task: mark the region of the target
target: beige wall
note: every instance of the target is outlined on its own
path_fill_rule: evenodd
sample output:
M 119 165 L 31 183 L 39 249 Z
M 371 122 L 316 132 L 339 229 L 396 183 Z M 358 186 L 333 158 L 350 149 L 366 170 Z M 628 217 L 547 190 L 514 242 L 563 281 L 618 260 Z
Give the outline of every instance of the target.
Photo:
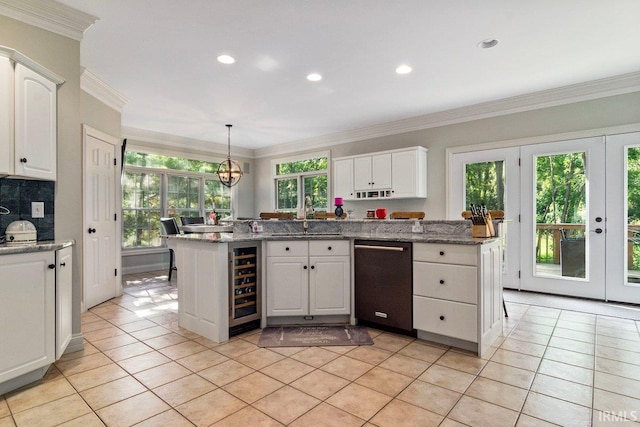
M 630 94 L 608 97 L 595 100 L 536 110 L 480 120 L 366 140 L 330 147 L 332 158 L 413 146 L 423 146 L 428 148 L 428 196 L 426 200 L 370 201 L 345 202 L 345 208 L 355 210 L 355 217 L 363 217 L 367 208 L 384 207 L 390 210 L 413 210 L 426 211 L 428 219 L 446 219 L 446 176 L 445 171 L 446 149 L 450 147 L 470 145 L 596 129 L 632 124 L 640 124 L 640 91 Z M 272 158 L 256 159 L 256 179 L 255 200 L 256 212 L 272 209 L 271 191 L 272 181 L 270 167 Z
M 82 261 L 82 163 L 80 105 L 80 43 L 76 41 L 0 15 L 0 45 L 7 46 L 18 51 L 64 78 L 65 82 L 58 90 L 58 144 L 57 153 L 58 161 L 55 203 L 55 234 L 57 239 L 74 239 L 76 243 L 73 254 L 73 333 L 80 333 L 80 309 L 82 282 L 81 266 Z
M 121 136 L 121 113 L 102 102 L 86 92 L 81 91 L 81 122 L 95 129 L 99 130 L 120 140 Z

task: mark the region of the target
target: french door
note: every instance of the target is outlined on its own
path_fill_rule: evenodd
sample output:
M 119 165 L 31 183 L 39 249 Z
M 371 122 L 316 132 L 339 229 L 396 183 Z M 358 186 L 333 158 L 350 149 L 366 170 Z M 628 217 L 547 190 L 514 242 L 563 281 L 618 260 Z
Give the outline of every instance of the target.
M 504 162 L 504 189 L 490 174 L 483 177 L 504 194 L 504 208 L 508 222 L 505 258 L 506 267 L 503 282 L 509 288 L 640 304 L 640 132 L 603 137 L 597 137 L 517 147 L 453 154 L 450 165 L 449 219 L 459 219 L 459 212 L 478 200 L 477 191 L 468 188 L 476 186 L 473 170 L 486 168 L 487 162 Z M 520 167 L 511 167 L 513 158 L 519 159 Z

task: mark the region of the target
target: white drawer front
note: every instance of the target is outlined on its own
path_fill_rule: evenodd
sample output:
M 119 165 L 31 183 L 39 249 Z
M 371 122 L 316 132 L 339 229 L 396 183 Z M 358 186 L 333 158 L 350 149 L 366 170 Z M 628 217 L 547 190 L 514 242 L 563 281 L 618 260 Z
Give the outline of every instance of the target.
M 268 241 L 267 244 L 267 256 L 308 256 L 308 241 Z
M 348 256 L 350 252 L 349 251 L 349 240 L 310 240 L 309 243 L 309 252 L 310 256 Z
M 477 304 L 477 268 L 470 266 L 462 266 L 446 264 L 439 264 L 423 262 L 413 262 L 413 293 L 416 295 L 462 302 L 473 304 Z
M 477 311 L 475 305 L 441 300 L 417 296 L 413 296 L 413 327 L 416 329 L 473 342 L 477 342 Z
M 414 261 L 421 261 L 473 266 L 477 265 L 477 248 L 480 246 L 472 245 L 440 244 L 422 243 L 414 243 L 413 248 L 413 257 Z

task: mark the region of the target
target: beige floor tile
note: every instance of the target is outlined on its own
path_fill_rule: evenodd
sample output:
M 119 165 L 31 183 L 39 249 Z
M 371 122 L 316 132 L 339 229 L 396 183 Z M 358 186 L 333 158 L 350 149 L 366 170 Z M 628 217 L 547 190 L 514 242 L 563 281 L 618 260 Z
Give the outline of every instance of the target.
M 144 343 L 153 348 L 157 350 L 184 342 L 189 340 L 187 338 L 181 335 L 171 332 L 171 333 L 146 340 L 145 339 Z
M 614 328 L 598 326 L 597 331 L 597 336 L 607 336 L 625 339 L 632 341 L 640 341 L 640 334 L 636 331 L 632 331 L 622 330 L 618 328 Z
M 479 376 L 508 384 L 528 390 L 535 376 L 534 372 L 493 362 L 488 362 L 484 369 L 480 372 Z
M 592 387 L 561 379 L 540 374 L 537 374 L 531 387 L 531 391 L 564 400 L 584 406 L 591 407 L 593 398 Z
M 596 353 L 597 357 L 606 358 L 627 363 L 633 364 L 640 365 L 640 355 L 639 353 L 607 346 L 596 345 Z
M 312 396 L 320 400 L 324 400 L 349 384 L 349 381 L 337 376 L 328 373 L 321 370 L 316 370 L 289 384 L 291 386 Z
M 554 327 L 559 321 L 558 318 L 554 317 L 539 316 L 534 314 L 525 313 L 521 318 L 522 323 L 523 322 L 536 324 L 548 326 Z
M 510 409 L 519 412 L 521 409 L 527 396 L 527 391 L 523 389 L 500 382 L 481 377 L 478 377 L 470 386 L 467 390 L 465 395 Z
M 621 349 L 640 353 L 640 342 L 636 341 L 631 341 L 614 337 L 606 336 L 598 336 L 597 343 L 601 345 L 617 348 Z
M 536 371 L 542 358 L 502 349 L 498 349 L 491 359 L 494 362 L 532 371 Z
M 564 338 L 553 336 L 549 342 L 549 347 L 558 348 L 571 351 L 578 352 L 590 355 L 594 355 L 595 353 L 594 345 L 591 343 L 582 342 Z
M 228 357 L 233 358 L 249 352 L 254 351 L 258 349 L 257 345 L 248 342 L 243 340 L 235 340 L 221 345 L 215 348 L 215 352 L 216 351 Z
M 177 406 L 215 390 L 217 386 L 197 375 L 193 374 L 153 389 L 153 392 L 167 403 L 173 407 Z
M 12 416 L 3 416 L 5 417 L 0 417 L 0 427 L 15 427 L 16 425 Z
M 399 426 L 408 427 L 413 426 L 417 427 L 438 426 L 443 419 L 442 416 L 399 400 L 394 399 L 372 418 L 371 422 L 377 426 L 384 427 L 395 427 Z
M 380 348 L 372 346 L 360 346 L 355 348 L 351 351 L 345 354 L 346 356 L 368 363 L 373 365 L 377 365 L 391 356 L 393 352 Z
M 207 347 L 193 341 L 186 341 L 178 344 L 160 349 L 159 351 L 166 356 L 174 360 L 189 356 L 203 351 L 207 350 Z
M 339 354 L 326 350 L 322 348 L 315 347 L 311 347 L 297 353 L 291 356 L 291 358 L 299 361 L 311 366 L 318 368 L 335 359 L 339 357 Z
M 11 413 L 8 406 L 6 399 L 4 395 L 3 395 L 1 396 L 0 397 L 0 418 L 8 417 Z
M 402 349 L 415 340 L 415 339 L 410 337 L 384 332 L 373 339 L 375 347 L 381 348 L 389 351 L 396 352 Z
M 283 383 L 288 384 L 316 369 L 313 367 L 289 358 L 286 358 L 282 360 L 272 364 L 260 370 L 263 373 Z
M 92 343 L 98 350 L 102 351 L 109 350 L 115 348 L 120 347 L 138 342 L 137 339 L 127 334 L 123 334 L 117 336 L 97 341 L 93 341 Z
M 521 353 L 537 357 L 542 357 L 545 352 L 546 346 L 542 345 L 514 339 L 510 338 L 506 338 L 500 347 L 502 349 Z
M 550 335 L 547 335 L 534 332 L 514 329 L 509 336 L 509 338 L 515 339 L 542 345 L 547 345 L 550 339 Z
M 610 359 L 596 357 L 595 369 L 598 371 L 612 374 L 640 381 L 640 365 L 629 364 L 627 363 L 614 361 Z
M 84 339 L 91 343 L 120 335 L 127 334 L 122 330 L 114 326 L 108 326 L 110 327 L 100 328 L 100 329 L 84 333 L 83 334 Z
M 131 374 L 133 374 L 170 362 L 171 360 L 165 356 L 156 351 L 147 353 L 117 362 L 121 367 Z
M 142 393 L 148 390 L 133 377 L 128 376 L 84 391 L 80 393 L 84 400 L 90 405 L 94 411 L 112 404 Z
M 18 427 L 27 427 L 36 426 L 41 427 L 54 426 L 74 419 L 86 414 L 91 413 L 91 409 L 89 407 L 80 396 L 76 394 L 72 394 L 63 398 L 51 401 L 42 405 L 13 414 L 15 422 Z
M 422 374 L 432 363 L 410 357 L 399 354 L 395 354 L 378 365 L 379 366 L 404 375 L 416 378 Z
M 592 409 L 565 401 L 530 391 L 522 411 L 525 414 L 547 421 L 565 426 L 589 426 L 592 418 Z
M 583 368 L 549 360 L 543 359 L 538 372 L 541 374 L 547 375 L 590 386 L 593 384 L 593 370 Z
M 524 317 L 517 325 L 514 330 L 519 331 L 532 332 L 547 335 L 551 335 L 554 330 L 554 326 L 549 326 L 536 323 L 531 323 L 524 320 Z M 555 319 L 550 319 L 553 320 Z
M 487 362 L 487 361 L 475 356 L 470 355 L 455 351 L 450 350 L 440 358 L 436 363 L 436 364 L 465 372 L 476 376 L 482 369 Z
M 186 376 L 190 375 L 192 372 L 176 362 L 171 362 L 134 374 L 135 378 L 148 388 L 151 389 Z
M 331 351 L 335 353 L 344 355 L 350 351 L 352 351 L 354 347 L 352 346 L 324 346 L 320 348 L 322 348 L 326 350 Z
M 594 392 L 593 408 L 602 411 L 611 413 L 622 414 L 624 419 L 631 419 L 634 414 L 637 422 L 640 416 L 638 413 L 640 406 L 640 399 L 636 399 L 596 388 Z
M 440 357 L 448 350 L 448 347 L 443 346 L 431 345 L 418 341 L 413 341 L 398 352 L 399 354 L 432 363 L 436 361 Z
M 252 373 L 254 370 L 233 360 L 229 360 L 227 361 L 216 365 L 201 371 L 197 374 L 199 375 L 220 387 Z
M 589 324 L 578 322 L 571 321 L 567 320 L 558 320 L 557 326 L 560 328 L 578 331 L 594 334 L 596 332 L 596 328 L 595 324 Z
M 545 353 L 544 359 L 551 360 L 577 366 L 587 369 L 594 369 L 595 357 L 592 355 L 570 351 L 553 347 L 549 347 Z
M 255 372 L 224 386 L 223 389 L 231 394 L 247 403 L 252 403 L 264 397 L 278 389 L 284 386 L 284 384 L 270 377 L 259 372 Z
M 100 419 L 94 412 L 92 412 L 82 416 L 58 425 L 61 427 L 103 427 L 104 423 Z
M 194 425 L 178 412 L 172 409 L 173 410 L 166 411 L 152 417 L 136 425 L 136 427 L 191 427 Z
M 47 382 L 52 381 L 59 379 L 64 378 L 64 376 L 58 368 L 54 365 L 50 365 L 47 371 L 41 381 L 43 382 Z
M 170 334 L 171 332 L 170 330 L 156 324 L 148 320 L 145 320 L 155 326 L 151 327 L 142 329 L 132 332 L 129 334 L 141 341 L 143 341 L 158 337 L 164 335 Z
M 490 426 L 494 427 L 511 426 L 515 425 L 518 415 L 518 413 L 509 409 L 467 396 L 463 396 L 448 415 L 448 417 L 471 426 Z
M 280 354 L 265 348 L 257 348 L 259 349 L 241 355 L 235 358 L 235 360 L 252 368 L 258 370 L 284 359 L 284 356 Z
M 596 323 L 598 327 L 603 327 L 616 328 L 614 329 L 633 331 L 637 332 L 637 329 L 634 324 L 634 321 L 629 319 L 616 318 L 603 316 L 598 316 Z
M 255 426 L 266 427 L 275 427 L 284 425 L 261 412 L 250 406 L 244 408 L 213 424 L 211 427 L 251 427 Z
M 427 369 L 418 379 L 462 394 L 474 380 L 476 376 L 457 370 L 435 364 Z
M 327 399 L 326 403 L 339 408 L 362 419 L 367 420 L 377 413 L 384 406 L 391 401 L 391 397 L 362 386 L 352 383 Z
M 595 343 L 596 338 L 595 334 L 567 329 L 559 328 L 558 327 L 554 329 L 553 336 L 562 338 L 571 339 L 577 341 L 593 344 Z
M 253 406 L 262 412 L 281 423 L 287 425 L 319 404 L 319 400 L 314 398 L 291 387 L 286 386 L 279 389 L 273 393 L 254 403 Z
M 558 318 L 562 310 L 558 309 L 538 306 L 531 305 L 525 314 L 530 315 L 542 316 L 547 317 Z
M 114 326 L 109 322 L 105 320 L 101 319 L 96 321 L 89 323 L 81 325 L 81 329 L 83 333 L 93 332 L 94 331 Z
M 546 421 L 535 418 L 525 414 L 520 414 L 520 415 L 516 424 L 516 427 L 550 427 L 557 426 L 557 424 L 550 423 Z
M 82 391 L 108 382 L 127 376 L 127 372 L 115 363 L 110 364 L 67 377 L 68 380 L 77 391 Z
M 325 403 L 321 403 L 290 424 L 293 427 L 323 426 L 328 427 L 360 427 L 365 421 L 349 413 Z
M 204 369 L 211 367 L 229 360 L 229 358 L 211 350 L 207 350 L 176 360 L 176 362 L 184 366 L 194 372 L 198 372 Z
M 56 362 L 56 367 L 66 376 L 72 375 L 112 363 L 113 362 L 102 353 L 95 353 L 86 356 L 61 362 Z
M 448 415 L 447 414 L 460 398 L 461 394 L 435 385 L 418 380 L 416 380 L 411 384 L 401 393 L 397 397 L 398 399 L 444 416 Z
M 86 356 L 92 354 L 98 353 L 100 351 L 89 343 L 85 341 L 82 350 L 77 351 L 70 353 L 63 354 L 58 361 L 58 363 Z
M 141 330 L 150 328 L 157 327 L 157 324 L 151 321 L 144 319 L 140 320 L 133 322 L 127 323 L 119 326 L 119 328 L 128 333 L 136 332 Z
M 440 427 L 467 427 L 467 425 L 451 419 L 449 418 L 445 418 L 440 425 Z
M 596 388 L 628 396 L 636 399 L 640 399 L 640 381 L 635 380 L 623 377 L 602 372 L 597 371 L 595 372 L 594 387 Z
M 108 426 L 132 425 L 145 420 L 170 409 L 168 405 L 161 400 L 151 392 L 147 391 L 99 410 L 95 412 L 104 422 Z
M 90 323 L 103 320 L 102 318 L 93 313 L 89 311 L 87 311 L 81 314 L 81 325 L 83 326 L 89 323 Z
M 375 367 L 354 381 L 358 384 L 389 396 L 394 397 L 408 386 L 414 379 L 410 377 L 379 367 Z
M 53 381 L 38 384 L 15 392 L 9 393 L 5 399 L 11 412 L 16 413 L 59 399 L 63 397 L 75 394 L 75 390 L 65 378 L 61 378 Z
M 561 316 L 560 314 L 559 320 L 565 320 L 593 325 L 596 325 L 596 315 L 588 313 L 584 313 L 572 311 L 562 311 Z
M 104 350 L 104 354 L 116 362 L 129 358 L 154 351 L 152 348 L 141 342 L 136 341 L 136 342 L 131 344 L 116 348 L 105 351 Z
M 141 317 L 137 314 L 137 310 L 135 313 L 131 312 L 132 313 L 118 313 L 111 316 L 105 317 L 109 322 L 119 327 L 126 324 L 138 321 Z
M 291 356 L 307 348 L 305 347 L 274 347 L 268 349 L 270 350 L 287 357 Z
M 373 368 L 371 364 L 347 357 L 348 356 L 341 356 L 321 367 L 322 370 L 346 379 L 350 381 L 354 380 Z

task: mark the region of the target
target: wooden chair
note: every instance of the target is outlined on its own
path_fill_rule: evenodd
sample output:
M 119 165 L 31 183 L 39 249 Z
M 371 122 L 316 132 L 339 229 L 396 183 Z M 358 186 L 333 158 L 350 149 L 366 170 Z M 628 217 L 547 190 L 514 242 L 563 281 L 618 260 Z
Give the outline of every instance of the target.
M 175 235 L 180 234 L 180 232 L 175 218 L 161 218 L 161 226 L 163 235 Z M 172 272 L 178 268 L 174 266 L 175 262 L 175 255 L 173 249 L 169 249 L 170 259 L 170 263 L 168 275 L 168 280 L 171 282 Z
M 397 212 L 392 212 L 390 215 L 390 219 L 424 219 L 425 215 L 425 212 L 411 211 L 395 211 Z
M 335 219 L 336 217 L 335 213 L 331 212 L 315 212 L 314 215 L 314 219 Z M 344 219 L 348 216 L 346 212 L 342 214 L 341 218 Z
M 261 212 L 259 216 L 260 216 L 260 219 L 272 219 L 287 220 L 291 220 L 295 219 L 293 213 L 275 212 Z

